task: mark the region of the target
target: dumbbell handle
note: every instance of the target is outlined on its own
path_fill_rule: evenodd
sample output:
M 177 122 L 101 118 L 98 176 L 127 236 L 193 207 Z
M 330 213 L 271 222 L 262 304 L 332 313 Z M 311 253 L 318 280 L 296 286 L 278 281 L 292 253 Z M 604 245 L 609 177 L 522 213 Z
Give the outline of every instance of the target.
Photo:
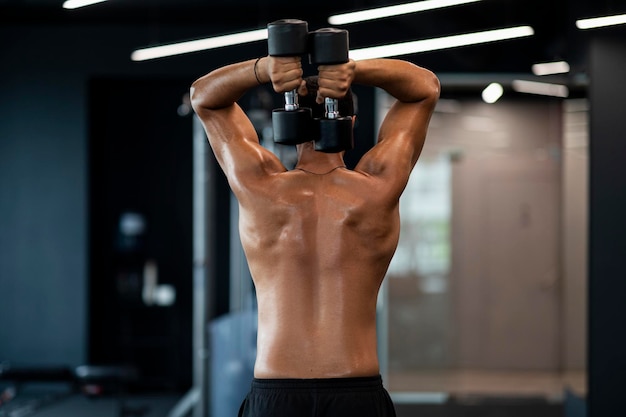
M 329 97 L 325 98 L 325 115 L 327 119 L 336 119 L 340 117 L 338 107 L 338 99 L 328 98 Z
M 298 109 L 299 107 L 297 89 L 293 89 L 295 90 L 288 91 L 284 93 L 284 99 L 285 103 L 284 108 L 287 111 L 293 111 Z

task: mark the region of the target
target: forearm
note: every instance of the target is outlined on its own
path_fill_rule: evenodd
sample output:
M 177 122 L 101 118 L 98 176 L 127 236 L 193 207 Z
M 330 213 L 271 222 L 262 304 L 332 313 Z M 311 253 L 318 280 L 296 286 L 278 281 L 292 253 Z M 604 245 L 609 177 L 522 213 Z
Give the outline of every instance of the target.
M 430 99 L 435 100 L 439 97 L 440 86 L 438 78 L 430 71 L 407 61 L 391 59 L 372 59 L 368 60 L 357 61 L 353 83 L 378 87 L 383 89 L 399 101 L 408 103 L 421 101 Z
M 259 85 L 260 82 L 267 82 L 268 80 L 266 69 L 262 62 L 267 58 L 263 57 L 258 63 L 257 58 L 225 66 L 217 69 L 196 80 L 191 86 L 190 95 L 193 108 L 197 110 L 202 109 L 213 110 L 227 107 L 239 100 L 244 93 L 250 89 Z M 256 65 L 256 75 L 255 72 L 255 63 Z

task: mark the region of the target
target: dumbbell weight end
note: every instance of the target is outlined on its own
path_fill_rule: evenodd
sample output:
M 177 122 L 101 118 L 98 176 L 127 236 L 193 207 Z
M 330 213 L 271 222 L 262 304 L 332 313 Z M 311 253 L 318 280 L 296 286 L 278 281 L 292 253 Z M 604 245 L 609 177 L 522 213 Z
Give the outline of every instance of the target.
M 315 143 L 315 150 L 327 153 L 333 153 L 354 149 L 353 124 L 352 117 L 339 117 L 332 119 L 328 118 L 324 119 L 318 119 L 319 127 L 319 136 Z
M 298 108 L 294 110 L 276 109 L 272 112 L 272 122 L 274 142 L 283 145 L 295 145 L 313 140 L 316 136 L 315 131 L 315 126 L 313 122 L 311 109 L 307 108 Z

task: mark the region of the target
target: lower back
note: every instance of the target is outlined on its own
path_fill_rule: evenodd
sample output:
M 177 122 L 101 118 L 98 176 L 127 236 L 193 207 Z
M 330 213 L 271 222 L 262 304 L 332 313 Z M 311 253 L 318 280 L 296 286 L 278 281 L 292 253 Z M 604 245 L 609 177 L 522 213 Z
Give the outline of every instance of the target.
M 379 371 L 378 366 L 376 338 L 376 302 L 368 302 L 366 306 L 357 306 L 362 300 L 350 300 L 350 295 L 344 295 L 344 300 L 336 300 L 337 296 L 329 297 L 326 302 L 312 299 L 303 299 L 296 293 L 292 292 L 286 298 L 287 302 L 273 302 L 273 297 L 259 297 L 259 316 L 255 378 L 327 378 L 377 375 Z

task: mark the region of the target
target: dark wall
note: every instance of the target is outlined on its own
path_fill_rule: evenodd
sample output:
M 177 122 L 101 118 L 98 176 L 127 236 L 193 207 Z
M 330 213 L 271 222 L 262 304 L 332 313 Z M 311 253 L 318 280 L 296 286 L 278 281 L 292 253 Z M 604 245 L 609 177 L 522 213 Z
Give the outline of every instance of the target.
M 3 52 L 0 79 L 0 360 L 31 362 L 74 364 L 82 361 L 84 356 L 85 298 L 85 201 L 86 169 L 84 136 L 85 112 L 82 103 L 80 82 L 69 76 L 59 77 L 46 71 L 40 72 L 23 67 L 20 72 L 15 66 L 9 73 L 6 56 Z
M 141 384 L 144 389 L 186 389 L 191 383 L 192 355 L 192 235 L 193 177 L 192 114 L 179 111 L 189 87 L 186 80 L 145 77 L 97 79 L 90 83 L 88 246 L 89 250 L 88 362 L 92 364 L 134 364 L 141 376 Z M 157 285 L 167 285 L 175 291 L 174 299 L 165 303 L 156 302 L 144 289 L 149 288 L 143 269 L 149 263 L 157 267 Z M 144 221 L 145 230 L 132 230 L 120 226 L 120 220 L 131 212 Z M 138 103 L 134 97 L 141 97 L 145 105 Z
M 590 259 L 589 282 L 590 308 L 589 325 L 590 346 L 589 381 L 589 409 L 592 417 L 610 415 L 624 408 L 624 375 L 626 371 L 626 336 L 623 331 L 623 325 L 626 321 L 626 310 L 624 302 L 626 291 L 626 276 L 624 258 L 626 247 L 626 121 L 624 115 L 626 104 L 626 47 L 622 37 L 596 38 L 591 44 L 590 57 L 591 80 L 589 94 L 591 110 L 590 128 L 590 226 L 589 249 Z

